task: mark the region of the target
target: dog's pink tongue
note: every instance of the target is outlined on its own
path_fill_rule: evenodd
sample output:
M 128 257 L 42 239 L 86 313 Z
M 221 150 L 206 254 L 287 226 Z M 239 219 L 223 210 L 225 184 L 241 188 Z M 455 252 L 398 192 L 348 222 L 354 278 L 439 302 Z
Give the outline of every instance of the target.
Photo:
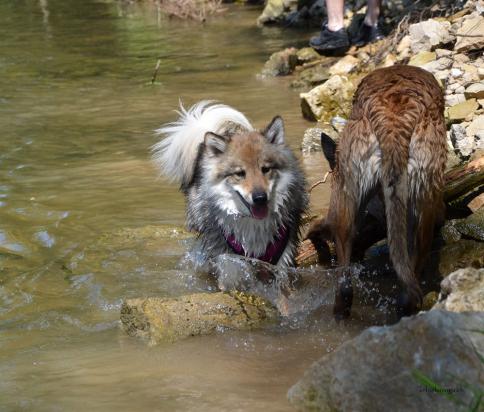
M 254 205 L 251 207 L 251 211 L 254 218 L 259 219 L 264 219 L 268 214 L 268 207 L 267 205 L 257 206 L 259 205 Z

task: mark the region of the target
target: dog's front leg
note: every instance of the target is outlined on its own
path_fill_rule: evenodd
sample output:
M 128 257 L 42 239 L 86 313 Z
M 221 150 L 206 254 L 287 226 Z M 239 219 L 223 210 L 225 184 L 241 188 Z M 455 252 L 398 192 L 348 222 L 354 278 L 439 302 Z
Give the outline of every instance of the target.
M 337 321 L 348 318 L 350 315 L 353 298 L 353 292 L 350 268 L 350 261 L 352 250 L 352 245 L 355 234 L 356 228 L 355 222 L 357 207 L 356 201 L 343 190 L 332 193 L 337 197 L 337 206 L 332 211 L 334 214 L 334 234 L 336 250 L 338 260 L 337 279 L 335 298 L 335 302 L 333 310 L 334 316 Z

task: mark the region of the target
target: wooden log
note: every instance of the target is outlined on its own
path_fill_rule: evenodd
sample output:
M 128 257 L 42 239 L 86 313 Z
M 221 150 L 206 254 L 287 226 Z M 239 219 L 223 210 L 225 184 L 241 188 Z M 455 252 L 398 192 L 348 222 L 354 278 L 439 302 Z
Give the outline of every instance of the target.
M 482 156 L 470 162 L 452 169 L 445 174 L 445 179 L 444 200 L 447 202 L 454 200 L 482 185 L 484 185 L 484 156 Z
M 121 309 L 121 324 L 127 334 L 147 340 L 151 346 L 162 342 L 173 342 L 187 337 L 212 333 L 220 328 L 238 329 L 245 330 L 257 328 L 278 318 L 278 311 L 267 301 L 260 297 L 239 292 L 200 293 L 173 298 L 147 298 L 129 299 L 124 302 Z

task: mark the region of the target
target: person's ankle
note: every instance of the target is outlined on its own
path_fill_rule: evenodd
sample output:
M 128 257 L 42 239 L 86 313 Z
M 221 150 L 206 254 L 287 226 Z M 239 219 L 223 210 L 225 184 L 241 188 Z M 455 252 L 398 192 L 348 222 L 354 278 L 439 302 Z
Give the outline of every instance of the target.
M 378 19 L 373 19 L 368 17 L 368 16 L 364 18 L 363 24 L 364 24 L 369 27 L 376 27 L 378 23 Z
M 337 23 L 328 23 L 327 26 L 328 30 L 332 32 L 336 32 L 344 28 L 343 24 Z

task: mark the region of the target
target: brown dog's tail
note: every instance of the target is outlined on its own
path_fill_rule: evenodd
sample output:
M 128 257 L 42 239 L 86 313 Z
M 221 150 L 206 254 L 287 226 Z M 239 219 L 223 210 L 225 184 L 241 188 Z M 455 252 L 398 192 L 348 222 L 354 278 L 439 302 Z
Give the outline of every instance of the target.
M 409 183 L 408 172 L 409 146 L 414 130 L 402 121 L 396 120 L 392 123 L 402 123 L 379 128 L 381 130 L 375 130 L 381 151 L 381 182 L 384 196 L 387 227 L 387 237 L 391 260 L 399 278 L 406 287 L 408 294 L 408 301 L 402 302 L 403 312 L 407 314 L 415 311 L 422 303 L 422 293 L 418 283 L 410 253 L 414 246 L 415 238 L 413 227 L 413 216 L 411 212 L 415 210 L 414 197 L 409 196 Z

